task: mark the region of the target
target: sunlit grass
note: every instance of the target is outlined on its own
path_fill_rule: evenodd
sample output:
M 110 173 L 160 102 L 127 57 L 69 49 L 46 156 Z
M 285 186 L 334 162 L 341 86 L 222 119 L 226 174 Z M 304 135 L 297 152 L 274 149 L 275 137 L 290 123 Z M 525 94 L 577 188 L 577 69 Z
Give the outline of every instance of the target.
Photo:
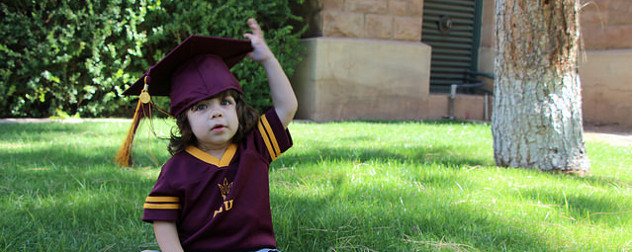
M 290 126 L 295 146 L 273 163 L 270 177 L 273 218 L 278 245 L 282 251 L 529 251 L 632 251 L 632 146 L 611 145 L 605 142 L 587 142 L 592 168 L 590 174 L 585 177 L 546 173 L 530 170 L 500 168 L 494 165 L 490 126 L 485 124 L 438 122 L 342 122 L 338 123 L 294 123 Z M 157 249 L 151 225 L 141 222 L 143 200 L 153 185 L 163 162 L 167 160 L 166 141 L 149 134 L 146 124 L 141 126 L 134 146 L 135 168 L 116 168 L 112 159 L 130 124 L 123 122 L 87 122 L 75 124 L 0 124 L 0 251 L 138 251 L 144 249 Z M 153 125 L 159 137 L 168 137 L 172 124 L 157 120 Z

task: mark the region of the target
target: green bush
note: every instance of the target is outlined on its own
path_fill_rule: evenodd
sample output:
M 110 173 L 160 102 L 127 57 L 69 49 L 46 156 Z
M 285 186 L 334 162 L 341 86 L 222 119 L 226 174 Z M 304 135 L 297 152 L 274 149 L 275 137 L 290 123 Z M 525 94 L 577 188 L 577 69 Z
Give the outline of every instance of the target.
M 87 117 L 104 116 L 130 116 L 135 102 L 120 95 L 125 89 L 168 52 L 190 34 L 196 34 L 240 38 L 248 31 L 246 20 L 250 17 L 256 17 L 263 27 L 267 41 L 288 74 L 292 75 L 294 65 L 299 61 L 299 38 L 304 29 L 295 29 L 287 23 L 300 19 L 291 13 L 288 0 L 245 1 L 229 0 L 209 0 L 163 1 L 141 0 L 74 1 L 70 0 L 56 1 L 47 0 L 43 1 L 16 1 L 0 2 L 0 10 L 4 17 L 0 29 L 2 44 L 0 48 L 0 93 L 5 94 L 0 100 L 0 117 L 47 117 L 62 111 L 67 114 Z M 241 81 L 247 98 L 251 104 L 261 110 L 271 106 L 264 71 L 254 62 L 244 61 L 232 69 Z M 161 107 L 168 108 L 164 98 L 160 103 Z

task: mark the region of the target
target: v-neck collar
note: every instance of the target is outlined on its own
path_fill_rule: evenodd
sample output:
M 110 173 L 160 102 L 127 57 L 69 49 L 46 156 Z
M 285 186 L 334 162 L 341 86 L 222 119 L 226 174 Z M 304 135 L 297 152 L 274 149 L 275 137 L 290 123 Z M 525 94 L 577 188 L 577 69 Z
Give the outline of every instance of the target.
M 188 153 L 200 160 L 218 167 L 225 167 L 229 165 L 233 158 L 237 150 L 237 146 L 234 142 L 228 146 L 221 159 L 219 159 L 209 154 L 194 146 L 189 146 L 184 150 Z

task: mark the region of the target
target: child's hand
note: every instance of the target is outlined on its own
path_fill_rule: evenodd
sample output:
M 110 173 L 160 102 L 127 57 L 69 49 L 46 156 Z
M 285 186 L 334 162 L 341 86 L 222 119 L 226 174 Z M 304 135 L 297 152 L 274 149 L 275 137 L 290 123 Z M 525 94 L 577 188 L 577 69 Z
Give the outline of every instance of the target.
M 262 30 L 254 18 L 250 18 L 248 21 L 249 26 L 252 30 L 252 33 L 247 33 L 243 36 L 249 39 L 254 50 L 248 54 L 248 57 L 262 65 L 266 72 L 270 89 L 270 93 L 275 110 L 285 129 L 292 120 L 296 112 L 298 105 L 296 98 L 289 80 L 280 64 L 265 42 Z
M 252 46 L 255 49 L 246 56 L 257 62 L 262 63 L 267 60 L 275 57 L 267 45 L 264 39 L 263 33 L 260 27 L 255 19 L 251 18 L 248 21 L 249 26 L 253 32 L 244 34 L 244 37 L 248 38 L 251 42 Z

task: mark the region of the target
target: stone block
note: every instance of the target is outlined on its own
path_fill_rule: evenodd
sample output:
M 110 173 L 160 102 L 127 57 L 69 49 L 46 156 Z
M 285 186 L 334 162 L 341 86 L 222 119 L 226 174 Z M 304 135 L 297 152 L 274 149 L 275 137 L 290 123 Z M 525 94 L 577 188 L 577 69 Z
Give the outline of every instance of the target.
M 351 12 L 361 13 L 370 14 L 368 13 L 377 14 L 386 14 L 388 11 L 388 0 L 345 0 L 345 10 Z
M 404 0 L 391 0 L 389 3 L 389 12 L 394 15 L 399 16 L 404 16 L 408 15 L 408 2 Z
M 401 16 L 421 16 L 423 12 L 423 0 L 389 0 L 389 12 L 394 15 Z
M 407 0 L 408 2 L 409 11 L 409 15 L 414 16 L 422 16 L 423 14 L 423 0 Z
M 303 39 L 307 51 L 291 80 L 299 102 L 299 108 L 296 118 L 318 121 L 361 120 L 416 120 L 425 118 L 424 114 L 428 111 L 430 56 L 430 47 L 420 42 L 405 42 L 339 38 L 322 38 Z
M 392 20 L 393 20 L 392 16 L 388 15 L 369 14 L 366 15 L 366 19 L 365 32 L 366 38 L 383 39 L 390 39 L 392 30 Z
M 632 72 L 632 49 L 619 50 L 590 51 L 586 52 L 584 58 L 580 63 L 580 76 L 582 84 L 582 106 L 584 122 L 590 124 L 609 125 L 627 129 L 632 129 L 632 117 L 629 115 L 632 110 Z
M 393 38 L 397 40 L 408 41 L 421 41 L 422 17 L 394 17 L 393 22 Z
M 337 11 L 328 11 L 326 10 L 321 12 L 322 18 L 323 28 L 322 32 L 323 36 L 332 37 L 343 37 L 360 38 L 364 37 L 364 15 L 359 13 L 352 13 Z
M 603 26 L 595 24 L 596 25 L 582 25 L 582 31 L 585 50 L 621 49 L 632 48 L 632 24 L 626 25 L 619 25 Z
M 593 0 L 585 3 L 582 9 L 580 17 L 582 24 L 588 24 L 613 25 L 629 24 L 632 23 L 632 6 L 629 0 Z
M 610 4 L 611 0 L 593 0 L 585 2 L 581 10 L 581 12 L 580 17 L 586 13 L 589 12 L 607 12 L 610 8 Z M 623 1 L 627 1 L 629 0 L 625 0 Z
M 607 24 L 610 25 L 619 25 L 632 24 L 632 1 L 631 3 L 627 3 L 627 6 L 620 6 L 622 7 L 617 9 L 609 11 L 609 18 Z
M 607 15 L 606 17 L 607 12 L 603 12 L 594 10 L 589 10 L 585 11 L 582 11 L 580 15 L 580 22 L 582 25 L 595 24 L 605 25 L 608 20 L 607 19 Z
M 632 5 L 630 5 L 630 1 L 628 0 L 610 0 L 609 5 L 609 9 L 612 11 L 621 11 L 629 13 L 632 12 Z

